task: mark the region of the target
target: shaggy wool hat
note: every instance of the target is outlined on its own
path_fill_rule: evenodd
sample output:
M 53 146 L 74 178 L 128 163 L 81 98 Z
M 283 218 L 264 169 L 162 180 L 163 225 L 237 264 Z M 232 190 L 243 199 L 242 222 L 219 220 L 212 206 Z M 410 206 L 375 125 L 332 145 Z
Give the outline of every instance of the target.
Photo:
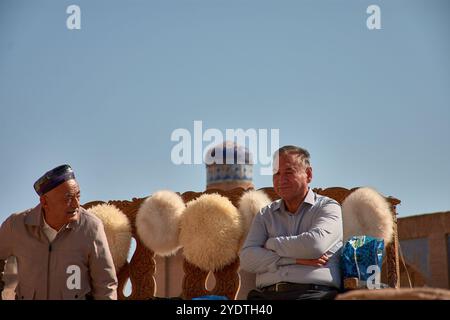
M 117 273 L 127 260 L 128 253 L 130 248 L 132 235 L 130 222 L 127 216 L 119 209 L 116 206 L 108 204 L 100 204 L 90 208 L 89 211 L 97 216 L 102 221 L 107 239 L 107 240 Z
M 136 223 L 137 233 L 143 244 L 158 255 L 163 256 L 169 256 L 175 254 L 180 247 L 179 242 L 179 228 L 180 220 L 184 212 L 185 204 L 181 197 L 173 191 L 163 190 L 157 192 L 143 202 L 138 211 L 136 218 Z
M 205 194 L 188 203 L 181 221 L 180 239 L 180 243 L 183 247 L 183 253 L 186 260 L 203 270 L 208 271 L 214 271 L 219 270 L 231 263 L 237 258 L 239 247 L 239 243 L 242 236 L 242 225 L 239 213 L 237 209 L 229 199 L 218 194 Z
M 240 199 L 238 206 L 240 215 L 241 214 L 243 229 L 243 241 L 244 241 L 251 226 L 254 216 L 264 207 L 271 203 L 270 199 L 264 191 L 260 190 L 251 190 L 244 193 Z
M 362 235 L 366 235 L 384 239 L 385 245 L 391 242 L 393 235 L 393 218 L 390 206 L 386 199 L 375 190 L 367 187 L 363 187 L 356 190 L 349 195 L 342 203 L 342 208 L 344 235 L 344 242 L 353 236 Z

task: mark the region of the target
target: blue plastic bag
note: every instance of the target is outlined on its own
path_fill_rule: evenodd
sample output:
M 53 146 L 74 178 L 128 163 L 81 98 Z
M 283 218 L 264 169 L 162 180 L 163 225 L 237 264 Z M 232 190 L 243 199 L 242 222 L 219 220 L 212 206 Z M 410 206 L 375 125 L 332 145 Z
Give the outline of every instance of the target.
M 343 272 L 343 278 L 357 278 L 362 281 L 366 281 L 373 273 L 373 268 L 368 268 L 371 266 L 377 265 L 381 273 L 384 247 L 384 240 L 368 236 L 355 236 L 346 242 L 342 251 L 341 264 L 341 268 Z

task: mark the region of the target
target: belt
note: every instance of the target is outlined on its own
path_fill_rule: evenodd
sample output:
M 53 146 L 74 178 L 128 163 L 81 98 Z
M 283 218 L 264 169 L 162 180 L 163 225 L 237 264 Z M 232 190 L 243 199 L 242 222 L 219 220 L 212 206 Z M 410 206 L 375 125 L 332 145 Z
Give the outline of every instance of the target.
M 263 292 L 269 291 L 274 292 L 278 292 L 293 291 L 297 290 L 302 291 L 312 290 L 325 291 L 331 291 L 338 290 L 338 289 L 334 287 L 321 285 L 311 284 L 290 283 L 288 282 L 279 282 L 279 283 L 261 288 Z

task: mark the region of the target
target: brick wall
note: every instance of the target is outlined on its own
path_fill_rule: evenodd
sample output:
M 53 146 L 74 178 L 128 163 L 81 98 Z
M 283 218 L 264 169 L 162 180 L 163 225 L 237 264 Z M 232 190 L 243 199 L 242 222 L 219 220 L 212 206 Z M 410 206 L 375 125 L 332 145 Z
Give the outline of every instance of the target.
M 407 263 L 412 265 L 415 269 L 423 273 L 427 286 L 442 288 L 449 288 L 450 279 L 449 270 L 449 259 L 448 236 L 450 233 L 450 211 L 408 217 L 402 218 L 398 218 L 398 231 L 401 246 L 403 241 L 405 245 L 402 247 L 405 257 Z M 419 258 L 426 259 L 427 267 L 423 267 L 424 259 L 419 263 L 410 259 L 415 256 Z M 427 246 L 419 245 L 415 246 L 406 244 L 414 243 L 414 240 L 421 244 L 425 241 Z

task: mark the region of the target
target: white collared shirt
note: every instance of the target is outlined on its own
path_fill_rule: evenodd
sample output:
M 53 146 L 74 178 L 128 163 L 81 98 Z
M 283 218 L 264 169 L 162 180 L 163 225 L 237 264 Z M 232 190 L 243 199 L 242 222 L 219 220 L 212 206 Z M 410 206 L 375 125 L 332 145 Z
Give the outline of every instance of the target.
M 53 241 L 56 237 L 59 231 L 58 231 L 54 229 L 50 226 L 48 224 L 45 219 L 44 214 L 43 216 L 43 220 L 44 224 L 43 227 L 43 231 L 47 237 L 49 241 L 49 242 L 53 242 Z

